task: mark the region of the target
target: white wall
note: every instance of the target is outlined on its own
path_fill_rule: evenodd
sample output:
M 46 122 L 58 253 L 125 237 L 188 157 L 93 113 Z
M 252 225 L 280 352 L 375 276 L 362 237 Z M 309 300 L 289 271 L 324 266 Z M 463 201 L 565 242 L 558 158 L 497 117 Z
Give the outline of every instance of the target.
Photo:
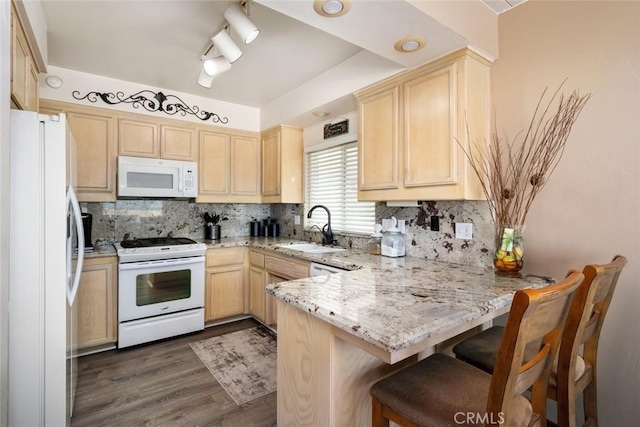
M 48 74 L 60 76 L 64 82 L 63 86 L 58 89 L 49 88 L 44 82 L 44 75 L 41 79 L 40 92 L 41 98 L 111 109 L 173 119 L 250 131 L 260 131 L 260 110 L 257 108 L 240 105 L 145 85 L 52 66 L 48 66 Z M 109 105 L 100 100 L 96 103 L 92 103 L 86 100 L 80 101 L 73 97 L 73 92 L 78 91 L 82 97 L 89 92 L 122 92 L 126 97 L 143 90 L 161 91 L 166 95 L 174 95 L 179 97 L 190 107 L 196 106 L 202 111 L 208 111 L 228 118 L 228 124 L 216 123 L 211 120 L 203 121 L 190 114 L 184 116 L 177 114 L 172 116 L 159 112 L 154 113 L 148 112 L 141 107 L 136 109 L 130 104 Z M 152 98 L 153 94 L 147 94 L 147 98 Z
M 487 6 L 478 0 L 472 1 L 432 0 L 427 1 L 421 0 L 406 0 L 423 12 L 467 39 L 469 43 L 488 57 L 492 59 L 498 57 L 499 49 L 498 33 L 497 28 L 498 16 Z
M 346 60 L 337 66 L 317 76 L 267 105 L 261 109 L 261 128 L 265 129 L 283 123 L 288 123 L 291 119 L 320 107 L 342 97 L 347 96 L 360 89 L 404 70 L 405 68 L 370 52 L 363 51 Z
M 320 149 L 345 143 L 356 141 L 358 129 L 357 111 L 353 111 L 348 113 L 334 116 L 320 123 L 306 127 L 303 132 L 303 138 L 305 149 L 306 150 L 313 145 L 315 149 Z M 348 133 L 324 140 L 324 125 L 330 123 L 338 123 L 344 119 L 349 119 L 349 124 Z
M 640 274 L 640 85 L 640 3 L 607 1 L 537 1 L 533 0 L 499 16 L 500 56 L 492 68 L 492 94 L 499 128 L 513 135 L 527 125 L 542 90 L 546 87 L 554 89 L 567 77 L 566 92 L 576 89 L 594 94 L 574 127 L 560 165 L 534 204 L 526 222 L 526 269 L 561 279 L 569 268 L 581 269 L 587 263 L 607 263 L 616 253 L 629 257 L 629 263 L 622 275 L 601 335 L 598 371 L 599 426 L 636 426 L 640 417 L 640 288 L 638 281 Z
M 10 139 L 9 135 L 10 65 L 10 1 L 1 0 L 0 5 L 0 427 L 6 426 L 8 422 L 7 416 L 8 368 L 8 300 L 9 278 L 9 186 L 10 168 L 9 155 Z

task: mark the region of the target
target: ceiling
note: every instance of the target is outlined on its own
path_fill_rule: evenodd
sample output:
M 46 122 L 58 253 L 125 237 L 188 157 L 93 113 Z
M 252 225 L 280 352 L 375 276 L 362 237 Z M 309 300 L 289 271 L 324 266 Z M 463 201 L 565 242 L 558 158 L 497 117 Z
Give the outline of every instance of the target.
M 223 14 L 231 0 L 112 0 L 108 1 L 80 0 L 69 1 L 41 0 L 48 30 L 48 65 L 70 69 L 263 109 L 280 108 L 290 99 L 310 97 L 310 86 L 334 88 L 336 76 L 348 76 L 347 70 L 357 70 L 361 78 L 344 77 L 343 95 L 327 89 L 328 99 L 309 100 L 297 117 L 290 116 L 288 123 L 304 126 L 320 120 L 311 115 L 311 111 L 332 109 L 331 114 L 340 114 L 355 109 L 354 99 L 349 94 L 379 78 L 422 63 L 469 43 L 466 39 L 419 10 L 411 2 L 403 0 L 353 0 L 350 12 L 338 18 L 327 18 L 314 13 L 312 0 L 256 0 L 250 3 L 250 17 L 260 30 L 260 36 L 250 45 L 241 44 L 233 31 L 232 36 L 243 52 L 243 56 L 233 64 L 230 70 L 216 77 L 210 89 L 205 89 L 196 83 L 200 67 L 200 57 L 208 46 L 210 38 L 225 26 Z M 396 52 L 392 46 L 398 40 L 413 33 L 429 40 L 425 48 L 409 54 Z M 354 68 L 353 63 L 372 63 L 372 57 L 377 68 L 370 73 Z M 508 3 L 504 0 L 483 0 L 498 13 Z

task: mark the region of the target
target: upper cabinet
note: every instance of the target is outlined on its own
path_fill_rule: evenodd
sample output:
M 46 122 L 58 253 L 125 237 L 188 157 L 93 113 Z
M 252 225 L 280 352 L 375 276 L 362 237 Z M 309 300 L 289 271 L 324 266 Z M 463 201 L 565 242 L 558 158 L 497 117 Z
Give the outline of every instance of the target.
M 277 126 L 262 132 L 262 202 L 267 203 L 300 203 L 304 202 L 303 181 L 303 146 L 302 129 L 288 126 Z
M 11 11 L 11 95 L 12 106 L 23 110 L 38 111 L 38 70 L 22 24 L 18 16 L 12 2 Z
M 260 203 L 260 155 L 259 134 L 251 132 L 231 131 L 224 129 L 209 130 L 201 129 L 199 133 L 199 194 L 196 202 L 213 203 Z
M 189 126 L 179 126 L 172 124 L 166 124 L 156 120 L 152 121 L 139 118 L 133 119 L 128 117 L 118 119 L 118 148 L 119 155 L 128 156 L 157 158 L 188 161 L 197 161 L 198 155 L 197 147 L 198 143 L 195 136 L 195 127 Z
M 440 59 L 398 75 L 357 92 L 359 123 L 358 149 L 359 153 L 359 200 L 379 201 L 392 200 L 477 200 L 485 198 L 479 183 L 463 152 L 484 144 L 489 135 L 490 62 L 473 52 L 465 48 Z
M 113 111 L 89 107 L 83 107 L 79 105 L 42 100 L 39 112 L 51 114 L 66 112 L 69 127 L 76 143 L 77 155 L 77 177 L 76 188 L 79 200 L 89 202 L 108 202 L 116 200 L 116 162 L 117 154 L 116 131 L 116 117 Z

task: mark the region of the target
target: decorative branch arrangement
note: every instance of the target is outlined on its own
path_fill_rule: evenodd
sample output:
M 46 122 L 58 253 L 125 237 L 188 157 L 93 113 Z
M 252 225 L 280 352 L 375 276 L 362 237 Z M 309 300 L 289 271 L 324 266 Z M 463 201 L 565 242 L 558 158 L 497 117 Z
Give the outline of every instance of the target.
M 500 238 L 499 234 L 500 227 L 509 226 L 524 225 L 528 213 L 534 199 L 544 186 L 555 169 L 563 154 L 566 141 L 574 124 L 582 109 L 591 96 L 590 92 L 582 96 L 575 90 L 567 99 L 560 91 L 564 81 L 545 106 L 543 102 L 547 89 L 543 91 L 529 126 L 521 140 L 522 130 L 511 142 L 506 135 L 500 138 L 495 130 L 485 151 L 475 142 L 471 151 L 464 150 L 471 166 L 479 178 L 490 208 L 496 228 L 496 237 Z M 557 99 L 558 105 L 554 112 L 552 105 Z M 494 130 L 496 125 L 494 117 Z
M 87 100 L 95 104 L 99 99 L 108 104 L 113 105 L 124 103 L 130 104 L 136 109 L 141 106 L 146 110 L 152 112 L 162 112 L 169 115 L 181 114 L 183 116 L 189 114 L 194 116 L 203 121 L 207 121 L 211 119 L 213 123 L 217 123 L 228 124 L 228 118 L 219 116 L 218 114 L 205 111 L 196 106 L 191 107 L 178 97 L 174 95 L 166 95 L 161 92 L 154 92 L 150 90 L 144 90 L 132 95 L 126 96 L 121 90 L 115 93 L 107 92 L 99 92 L 93 91 L 81 96 L 79 91 L 73 91 L 72 96 L 78 100 Z

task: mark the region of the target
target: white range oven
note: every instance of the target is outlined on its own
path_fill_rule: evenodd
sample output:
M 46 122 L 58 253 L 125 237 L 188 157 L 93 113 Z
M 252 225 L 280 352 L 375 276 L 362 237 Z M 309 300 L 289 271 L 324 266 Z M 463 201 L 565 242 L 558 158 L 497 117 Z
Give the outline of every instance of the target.
M 122 348 L 196 331 L 204 329 L 204 290 L 206 245 L 186 238 L 159 237 L 123 241 L 114 245 L 117 249 L 119 261 L 118 290 L 118 348 Z

